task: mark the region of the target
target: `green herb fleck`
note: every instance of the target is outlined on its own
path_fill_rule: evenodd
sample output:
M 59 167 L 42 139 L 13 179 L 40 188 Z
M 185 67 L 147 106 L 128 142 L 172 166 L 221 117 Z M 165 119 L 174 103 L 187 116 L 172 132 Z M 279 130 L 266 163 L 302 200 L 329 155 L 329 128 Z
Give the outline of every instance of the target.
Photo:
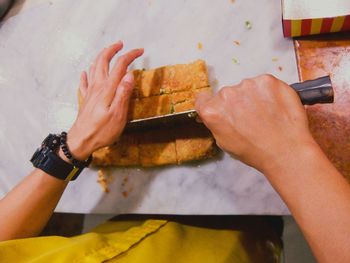
M 170 108 L 170 112 L 171 114 L 175 112 L 175 109 L 173 104 L 171 104 Z
M 248 20 L 246 21 L 245 22 L 245 26 L 247 30 L 253 29 L 252 28 L 252 23 Z
M 236 65 L 240 64 L 237 58 L 233 57 L 232 60 L 233 64 L 237 64 Z

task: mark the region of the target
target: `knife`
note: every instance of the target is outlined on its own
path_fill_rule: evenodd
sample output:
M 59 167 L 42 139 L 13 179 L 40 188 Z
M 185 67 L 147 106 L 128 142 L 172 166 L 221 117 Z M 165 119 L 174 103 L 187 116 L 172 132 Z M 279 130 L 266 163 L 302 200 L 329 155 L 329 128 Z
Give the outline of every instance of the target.
M 314 80 L 310 80 L 290 85 L 298 94 L 303 105 L 312 105 L 320 103 L 334 103 L 334 91 L 332 85 L 331 80 L 329 76 L 325 76 Z M 169 127 L 195 121 L 198 115 L 195 110 L 188 110 L 182 112 L 169 114 L 141 119 L 132 120 L 127 123 L 125 129 L 126 132 L 138 131 L 142 130 L 146 130 L 159 127 Z

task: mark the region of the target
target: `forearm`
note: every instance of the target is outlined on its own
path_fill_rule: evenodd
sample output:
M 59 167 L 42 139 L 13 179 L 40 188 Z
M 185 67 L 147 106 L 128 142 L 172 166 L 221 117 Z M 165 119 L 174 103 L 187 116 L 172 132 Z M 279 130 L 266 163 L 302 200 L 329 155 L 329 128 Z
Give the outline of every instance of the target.
M 38 235 L 45 226 L 52 214 L 67 184 L 67 182 L 57 179 L 49 175 L 38 169 L 36 169 L 26 177 L 11 191 L 0 201 L 0 240 L 6 240 L 20 238 L 30 237 Z
M 350 186 L 338 171 L 334 167 L 323 153 L 318 146 L 305 145 L 298 149 L 292 150 L 286 155 L 282 165 L 273 168 L 265 173 L 272 184 L 283 198 L 303 232 L 319 262 L 350 262 L 350 254 L 349 250 L 350 244 Z
M 118 42 L 102 50 L 90 67 L 88 77 L 85 71 L 81 74 L 79 89 L 82 101 L 77 118 L 67 136 L 67 147 L 75 160 L 84 161 L 97 149 L 114 143 L 122 133 L 126 123 L 129 103 L 134 87 L 134 77 L 132 72 L 127 74 L 128 66 L 137 58 L 143 54 L 143 49 L 135 49 L 128 52 L 119 57 L 113 67 L 110 67 L 110 63 L 113 58 L 123 47 L 123 42 Z M 67 182 L 55 178 L 37 169 L 29 175 L 0 201 L 0 240 L 28 237 L 37 235 L 46 224 L 57 204 L 66 186 Z M 61 148 L 57 153 L 61 159 L 69 163 L 71 158 L 67 158 Z M 56 152 L 56 145 L 52 144 L 44 146 Z

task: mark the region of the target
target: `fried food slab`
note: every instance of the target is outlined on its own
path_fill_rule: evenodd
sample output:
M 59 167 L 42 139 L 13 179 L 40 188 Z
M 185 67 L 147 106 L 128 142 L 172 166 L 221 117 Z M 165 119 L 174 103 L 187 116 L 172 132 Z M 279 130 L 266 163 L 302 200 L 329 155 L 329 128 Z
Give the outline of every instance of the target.
M 196 90 L 185 91 L 174 93 L 171 94 L 171 100 L 174 108 L 174 112 L 182 112 L 184 111 L 193 109 L 195 105 L 195 99 L 198 93 L 203 92 L 213 93 L 212 92 L 212 88 L 210 87 L 203 87 L 205 88 L 194 89 Z
M 162 67 L 151 70 L 134 70 L 135 88 L 134 97 L 139 98 L 154 96 L 188 90 L 201 88 L 209 86 L 209 82 L 208 77 L 206 63 L 201 59 L 189 64 L 181 64 Z
M 164 71 L 165 67 L 155 69 L 151 70 L 136 70 L 133 72 L 134 76 L 135 84 L 134 91 L 134 97 L 137 98 L 141 98 L 160 95 L 161 93 L 161 87 L 163 83 L 164 73 Z
M 159 96 L 155 96 L 143 98 L 132 100 L 129 111 L 129 119 L 139 119 L 169 114 L 172 110 L 172 106 L 171 99 L 169 95 L 161 95 Z
M 139 159 L 139 153 L 138 140 L 136 134 L 128 134 L 126 135 L 122 135 L 116 143 L 110 146 L 105 147 L 98 150 L 93 153 L 93 161 L 94 165 L 99 166 L 112 166 L 110 165 L 119 166 L 134 166 L 140 164 Z
M 176 151 L 175 144 L 175 137 L 173 133 L 169 133 L 169 130 L 165 129 L 161 129 L 159 130 L 151 130 L 139 135 L 139 142 L 140 164 L 145 167 L 156 166 L 171 164 L 175 164 L 177 161 Z
M 179 164 L 190 161 L 206 159 L 213 157 L 217 151 L 216 147 L 212 147 L 215 143 L 214 139 L 208 130 L 201 124 L 193 123 L 194 124 L 183 126 L 185 127 L 179 127 L 176 131 L 177 136 L 176 137 L 175 143 L 177 160 L 177 164 Z
M 201 60 L 198 60 L 190 64 L 183 64 L 172 66 L 166 67 L 164 71 L 163 88 L 165 91 L 165 93 L 171 93 L 200 88 L 204 87 L 209 86 L 208 76 L 206 67 L 205 62 Z
M 155 129 L 144 132 L 135 132 L 131 134 L 123 134 L 118 142 L 110 146 L 100 149 L 93 154 L 93 164 L 97 166 L 139 166 L 148 167 L 172 164 L 179 164 L 190 161 L 210 158 L 214 156 L 216 152 L 215 142 L 209 131 L 201 124 L 193 123 L 193 124 L 165 129 Z M 192 63 L 167 66 L 150 70 L 134 70 L 135 84 L 134 93 L 130 103 L 128 120 L 145 118 L 189 110 L 194 108 L 195 100 L 196 95 L 201 92 L 213 92 L 208 82 L 207 69 L 204 61 L 198 60 Z

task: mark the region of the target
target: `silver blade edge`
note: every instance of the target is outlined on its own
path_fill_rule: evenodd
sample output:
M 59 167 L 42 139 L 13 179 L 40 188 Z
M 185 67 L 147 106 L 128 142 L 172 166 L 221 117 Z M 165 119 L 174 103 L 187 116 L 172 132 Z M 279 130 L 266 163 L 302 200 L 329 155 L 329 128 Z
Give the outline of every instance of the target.
M 196 111 L 194 110 L 183 111 L 185 112 L 174 113 L 152 117 L 141 119 L 132 120 L 128 122 L 127 123 L 124 131 L 128 132 L 146 130 L 150 129 L 155 128 L 169 127 L 188 122 L 195 121 L 198 115 Z

